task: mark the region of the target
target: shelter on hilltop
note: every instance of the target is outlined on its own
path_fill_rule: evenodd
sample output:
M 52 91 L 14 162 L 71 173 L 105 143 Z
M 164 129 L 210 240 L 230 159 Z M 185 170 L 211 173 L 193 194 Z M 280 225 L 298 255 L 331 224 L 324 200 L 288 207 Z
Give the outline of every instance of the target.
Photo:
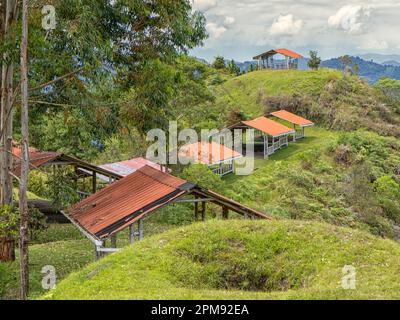
M 298 69 L 298 60 L 304 57 L 302 55 L 291 50 L 283 48 L 280 49 L 273 49 L 253 57 L 253 61 L 254 60 L 258 61 L 258 68 L 261 69 Z M 274 60 L 274 56 L 278 54 L 283 56 L 285 60 Z

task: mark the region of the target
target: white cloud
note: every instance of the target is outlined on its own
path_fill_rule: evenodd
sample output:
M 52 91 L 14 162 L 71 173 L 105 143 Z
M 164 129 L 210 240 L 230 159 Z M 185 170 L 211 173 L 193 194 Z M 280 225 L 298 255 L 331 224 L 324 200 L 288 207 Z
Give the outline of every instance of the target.
M 287 14 L 289 15 L 281 15 L 276 19 L 275 20 L 271 26 L 270 30 L 271 34 L 276 35 L 294 35 L 298 34 L 301 30 L 304 24 L 302 20 L 296 20 L 292 14 Z
M 193 4 L 193 9 L 198 11 L 205 12 L 217 6 L 217 1 L 215 0 L 192 0 Z
M 217 39 L 221 37 L 223 33 L 224 33 L 228 30 L 223 26 L 221 26 L 215 23 L 211 22 L 209 23 L 207 23 L 206 28 L 212 38 Z
M 359 49 L 368 50 L 384 50 L 389 48 L 389 43 L 388 45 L 387 41 L 382 40 L 382 41 L 377 40 L 373 39 L 375 40 L 371 40 L 364 43 L 358 47 Z
M 369 18 L 371 14 L 371 6 L 351 5 L 346 5 L 339 9 L 336 14 L 329 17 L 328 22 L 329 26 L 338 29 L 343 30 L 350 34 L 360 34 L 364 32 Z
M 224 25 L 227 26 L 231 25 L 235 23 L 235 18 L 228 16 L 226 16 L 224 21 Z

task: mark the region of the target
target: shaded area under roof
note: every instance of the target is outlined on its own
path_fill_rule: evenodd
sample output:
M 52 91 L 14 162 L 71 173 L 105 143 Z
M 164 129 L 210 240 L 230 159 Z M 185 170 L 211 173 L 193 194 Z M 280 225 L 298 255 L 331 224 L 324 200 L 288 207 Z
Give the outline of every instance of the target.
M 253 59 L 256 60 L 265 59 L 272 56 L 277 54 L 281 54 L 288 57 L 295 59 L 299 59 L 304 57 L 300 54 L 288 49 L 284 48 L 279 48 L 281 49 L 273 49 L 261 54 L 254 57 Z
M 273 112 L 270 114 L 278 118 L 286 121 L 296 125 L 303 126 L 313 126 L 314 124 L 313 122 L 297 115 L 292 113 L 285 110 L 281 110 L 279 111 Z
M 260 117 L 253 120 L 247 121 L 242 121 L 240 124 L 232 126 L 230 129 L 238 128 L 242 126 L 244 126 L 252 128 L 260 131 L 268 135 L 273 137 L 277 137 L 294 133 L 296 131 L 275 121 L 269 119 L 265 117 Z
M 105 188 L 70 208 L 66 213 L 67 217 L 95 239 L 98 240 L 105 239 L 164 206 L 176 200 L 180 197 L 191 194 L 212 198 L 211 202 L 224 205 L 230 209 L 242 214 L 247 214 L 261 218 L 269 219 L 268 216 L 260 212 L 241 205 L 236 202 L 219 195 L 213 192 L 199 187 L 186 181 L 164 172 L 161 172 L 149 166 L 145 166 L 132 174 Z

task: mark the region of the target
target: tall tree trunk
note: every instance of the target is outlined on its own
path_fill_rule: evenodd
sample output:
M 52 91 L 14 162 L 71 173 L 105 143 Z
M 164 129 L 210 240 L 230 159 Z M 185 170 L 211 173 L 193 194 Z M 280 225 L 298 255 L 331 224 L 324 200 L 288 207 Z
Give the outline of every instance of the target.
M 0 200 L 0 205 L 3 204 L 12 205 L 13 201 L 12 196 L 13 187 L 12 182 L 12 176 L 9 174 L 12 169 L 12 130 L 12 113 L 13 91 L 13 79 L 14 67 L 8 52 L 4 52 L 2 59 L 1 84 L 0 115 Z M 18 0 L 1 0 L 3 18 L 0 20 L 2 23 L 1 27 L 2 31 L 2 43 L 6 42 L 11 37 L 11 28 L 17 19 L 17 14 Z
M 21 281 L 21 299 L 27 299 L 29 286 L 29 273 L 28 236 L 28 224 L 29 214 L 27 196 L 27 189 L 29 170 L 29 131 L 28 124 L 29 120 L 28 111 L 28 60 L 27 56 L 28 52 L 28 4 L 29 0 L 22 0 L 22 28 L 21 51 L 21 122 L 22 144 L 21 143 L 22 154 L 21 169 L 19 202 L 20 214 L 20 259 Z

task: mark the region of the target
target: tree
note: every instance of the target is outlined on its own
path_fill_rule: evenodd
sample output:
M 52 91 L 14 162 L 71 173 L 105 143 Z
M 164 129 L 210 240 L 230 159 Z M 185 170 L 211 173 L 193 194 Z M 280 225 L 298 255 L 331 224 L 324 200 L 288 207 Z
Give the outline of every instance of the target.
M 310 68 L 314 70 L 318 70 L 320 66 L 321 62 L 321 58 L 319 57 L 318 56 L 318 52 L 316 51 L 310 51 L 310 60 L 308 62 L 309 69 Z
M 239 76 L 241 73 L 240 67 L 236 64 L 234 60 L 231 60 L 228 65 L 228 69 L 232 75 L 233 73 L 234 75 Z
M 342 64 L 343 72 L 344 77 L 346 77 L 350 72 L 351 74 L 351 66 L 353 62 L 351 57 L 348 55 L 344 55 L 339 58 Z
M 10 174 L 12 167 L 12 136 L 13 130 L 12 111 L 12 107 L 14 100 L 14 90 L 13 86 L 14 76 L 14 60 L 17 46 L 15 44 L 15 26 L 18 15 L 18 0 L 0 0 L 0 25 L 1 29 L 0 44 L 0 52 L 2 52 L 1 61 L 1 70 L 0 115 L 0 205 L 12 205 L 12 177 Z
M 359 64 L 354 64 L 352 69 L 354 74 L 357 75 L 359 74 L 360 68 Z
M 226 68 L 224 57 L 220 56 L 217 56 L 215 59 L 215 60 L 212 65 L 215 69 L 221 70 Z
M 29 129 L 28 125 L 29 121 L 28 112 L 28 6 L 29 0 L 22 0 L 22 27 L 21 50 L 21 126 L 22 140 L 21 149 L 22 153 L 20 181 L 19 203 L 20 215 L 20 297 L 23 301 L 27 299 L 29 287 L 29 264 L 28 241 L 28 235 L 29 211 L 28 206 L 27 191 L 29 171 Z
M 248 69 L 248 72 L 252 72 L 256 70 L 256 68 L 253 63 L 251 63 Z

